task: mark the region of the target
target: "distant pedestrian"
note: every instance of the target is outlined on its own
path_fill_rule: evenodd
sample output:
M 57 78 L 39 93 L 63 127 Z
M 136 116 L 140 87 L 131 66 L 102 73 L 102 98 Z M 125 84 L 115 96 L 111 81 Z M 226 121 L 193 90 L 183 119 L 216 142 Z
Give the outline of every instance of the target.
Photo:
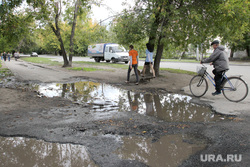
M 19 57 L 19 52 L 15 52 L 14 55 L 16 62 Z
M 143 68 L 143 72 L 142 76 L 144 77 L 146 69 L 146 66 L 150 65 L 149 66 L 152 71 L 154 79 L 155 77 L 155 72 L 153 66 L 153 52 L 154 50 L 153 46 L 148 43 L 146 45 L 147 49 L 146 50 L 146 56 L 145 63 Z
M 130 61 L 127 75 L 127 79 L 126 83 L 129 83 L 130 77 L 130 73 L 133 67 L 134 69 L 134 70 L 136 77 L 136 85 L 140 84 L 139 83 L 139 79 L 137 67 L 138 67 L 138 61 L 139 63 L 138 59 L 139 59 L 138 53 L 135 49 L 134 51 L 134 46 L 132 45 L 128 46 L 130 47 L 129 56 L 130 57 Z
M 5 62 L 6 61 L 7 55 L 5 51 L 3 54 L 3 58 Z
M 8 56 L 8 61 L 10 61 L 11 55 L 8 51 L 7 58 Z
M 1 53 L 1 60 L 3 60 L 3 53 Z

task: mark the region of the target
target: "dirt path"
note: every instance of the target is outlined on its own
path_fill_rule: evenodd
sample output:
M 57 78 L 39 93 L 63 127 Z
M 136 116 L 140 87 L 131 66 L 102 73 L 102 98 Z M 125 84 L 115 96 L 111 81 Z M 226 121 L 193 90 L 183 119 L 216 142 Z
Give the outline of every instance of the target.
M 164 71 L 160 73 L 161 77 L 143 82 L 138 86 L 134 85 L 135 79 L 133 72 L 132 71 L 131 82 L 130 84 L 125 84 L 126 79 L 127 75 L 127 69 L 122 69 L 114 68 L 106 66 L 97 66 L 97 68 L 105 69 L 102 71 L 87 72 L 79 71 L 75 71 L 66 69 L 59 66 L 47 66 L 49 65 L 31 63 L 20 60 L 17 61 L 5 62 L 5 65 L 12 71 L 16 78 L 22 81 L 50 82 L 69 82 L 73 80 L 73 77 L 79 77 L 89 79 L 96 80 L 100 82 L 108 83 L 118 85 L 131 90 L 138 89 L 157 88 L 164 89 L 170 92 L 180 92 L 182 88 L 188 84 L 192 76 L 183 74 L 177 74 Z M 96 67 L 92 65 L 90 65 L 74 65 L 80 67 Z
M 5 66 L 10 69 L 17 79 L 21 80 L 22 81 L 29 81 L 48 82 L 62 82 L 67 80 L 71 77 L 73 76 L 71 72 L 67 71 L 62 71 L 57 69 L 52 66 L 49 66 L 31 63 L 19 60 L 17 61 L 15 61 L 5 62 Z

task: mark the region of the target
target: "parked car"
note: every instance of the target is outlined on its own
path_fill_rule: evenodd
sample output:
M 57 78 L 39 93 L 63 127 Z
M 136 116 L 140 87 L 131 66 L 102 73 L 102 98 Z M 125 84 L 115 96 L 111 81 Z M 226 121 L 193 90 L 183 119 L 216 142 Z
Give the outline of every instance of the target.
M 33 57 L 38 57 L 38 54 L 36 52 L 32 52 L 30 56 Z

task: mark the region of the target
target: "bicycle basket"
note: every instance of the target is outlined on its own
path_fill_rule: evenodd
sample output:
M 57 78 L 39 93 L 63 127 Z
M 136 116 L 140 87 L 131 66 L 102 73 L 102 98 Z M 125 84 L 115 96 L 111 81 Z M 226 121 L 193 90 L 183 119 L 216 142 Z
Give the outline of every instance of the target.
M 204 75 L 204 74 L 207 69 L 207 67 L 201 66 L 197 66 L 197 71 L 198 75 L 202 75 L 200 76 Z

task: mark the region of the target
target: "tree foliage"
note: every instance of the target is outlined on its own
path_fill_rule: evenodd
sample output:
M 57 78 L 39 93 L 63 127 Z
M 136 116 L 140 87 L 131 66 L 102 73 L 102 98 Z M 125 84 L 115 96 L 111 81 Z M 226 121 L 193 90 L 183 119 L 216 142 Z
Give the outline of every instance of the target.
M 87 47 L 90 43 L 97 42 L 103 42 L 108 39 L 107 34 L 106 26 L 101 26 L 96 23 L 93 23 L 89 16 L 91 10 L 90 6 L 94 3 L 97 4 L 98 0 L 34 0 L 36 1 L 26 0 L 28 7 L 24 9 L 24 7 L 17 9 L 24 0 L 16 0 L 8 1 L 3 0 L 0 6 L 0 14 L 1 19 L 0 24 L 0 52 L 14 50 L 22 51 L 28 53 L 32 51 L 36 51 L 40 53 L 49 53 L 62 54 L 64 59 L 64 66 L 71 65 L 73 55 L 78 55 L 85 56 L 87 52 Z
M 163 51 L 167 49 L 163 47 L 170 44 L 183 50 L 185 52 L 190 44 L 199 44 L 203 43 L 203 47 L 208 48 L 211 40 L 219 36 L 226 42 L 232 42 L 236 40 L 243 40 L 244 33 L 249 32 L 249 2 L 246 0 L 211 0 L 209 1 L 193 0 L 137 0 L 134 8 L 129 11 L 124 11 L 124 14 L 117 19 L 117 24 L 114 30 L 116 31 L 119 43 L 126 44 L 136 43 L 148 38 L 148 42 L 155 46 L 156 50 L 156 54 L 154 67 L 157 75 L 159 75 L 159 66 Z M 241 8 L 245 8 L 242 11 Z
M 231 48 L 232 52 L 232 55 L 234 51 L 241 50 L 246 50 L 249 57 L 250 57 L 250 47 L 250 28 L 249 24 L 250 12 L 249 8 L 250 2 L 247 0 L 228 0 L 222 5 L 220 5 L 220 9 L 221 9 L 223 13 L 224 25 L 222 25 L 222 28 L 219 34 L 219 36 L 223 37 L 222 39 L 224 43 L 228 43 Z
M 16 11 L 14 9 L 20 5 L 22 1 L 18 0 L 14 0 L 12 1 L 1 1 L 3 2 L 0 6 L 0 46 L 1 44 L 0 52 L 7 51 L 9 52 L 16 49 L 19 49 L 20 42 L 29 34 L 32 28 L 32 24 L 33 20 L 31 15 Z

